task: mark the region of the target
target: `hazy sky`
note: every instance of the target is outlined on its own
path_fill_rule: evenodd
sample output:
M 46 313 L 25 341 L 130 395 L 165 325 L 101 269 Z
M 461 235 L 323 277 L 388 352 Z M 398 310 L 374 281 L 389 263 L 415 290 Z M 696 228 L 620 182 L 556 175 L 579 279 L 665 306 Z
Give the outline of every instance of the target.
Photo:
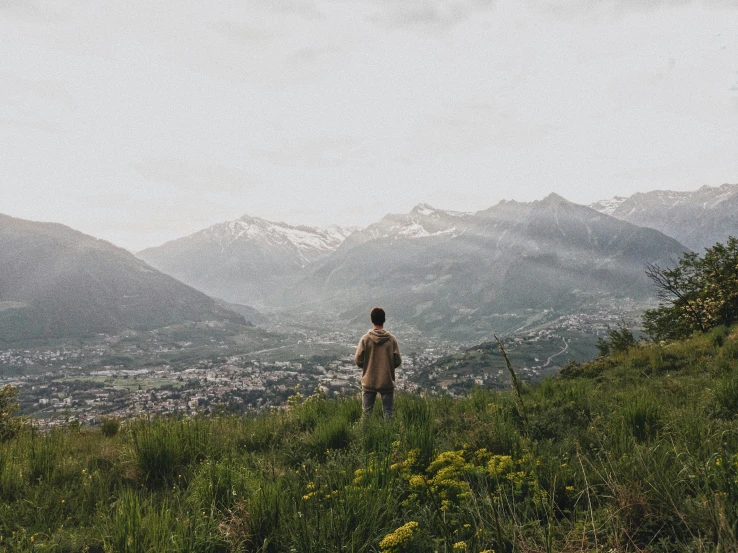
M 502 199 L 536 200 L 553 191 L 580 203 L 659 188 L 683 190 L 738 181 L 738 0 L 687 1 L 609 0 L 454 0 L 276 0 L 198 1 L 0 0 L 0 213 L 37 220 L 58 221 L 135 251 L 244 214 L 311 225 L 366 225 L 390 212 L 405 212 L 422 200 L 442 208 L 471 211 L 486 208 Z

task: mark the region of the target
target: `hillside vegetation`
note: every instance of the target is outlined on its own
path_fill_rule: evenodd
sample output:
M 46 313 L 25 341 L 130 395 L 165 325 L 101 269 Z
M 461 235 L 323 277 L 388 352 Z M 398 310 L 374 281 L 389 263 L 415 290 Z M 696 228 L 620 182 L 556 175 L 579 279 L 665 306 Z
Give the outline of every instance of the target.
M 99 429 L 66 428 L 41 437 L 27 428 L 0 445 L 0 551 L 213 551 L 280 552 L 341 551 L 398 553 L 404 551 L 474 552 L 593 551 L 736 551 L 738 537 L 738 330 L 719 327 L 679 343 L 639 345 L 586 364 L 570 364 L 557 377 L 522 390 L 523 408 L 512 393 L 476 390 L 464 399 L 399 395 L 394 422 L 386 423 L 377 416 L 363 425 L 358 397 L 333 400 L 315 394 L 304 399 L 296 394 L 284 409 L 252 418 L 219 417 L 128 421 L 119 431 L 117 421 L 105 421 Z

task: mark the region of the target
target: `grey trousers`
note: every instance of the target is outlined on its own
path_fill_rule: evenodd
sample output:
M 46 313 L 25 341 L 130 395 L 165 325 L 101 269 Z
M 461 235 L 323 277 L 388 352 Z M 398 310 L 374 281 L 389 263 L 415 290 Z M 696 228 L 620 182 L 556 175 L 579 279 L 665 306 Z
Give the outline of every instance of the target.
M 382 402 L 383 416 L 385 420 L 390 420 L 393 416 L 393 410 L 394 396 L 393 392 L 379 392 Z M 368 392 L 364 391 L 362 394 L 362 403 L 363 415 L 366 419 L 372 414 L 376 398 L 378 392 Z

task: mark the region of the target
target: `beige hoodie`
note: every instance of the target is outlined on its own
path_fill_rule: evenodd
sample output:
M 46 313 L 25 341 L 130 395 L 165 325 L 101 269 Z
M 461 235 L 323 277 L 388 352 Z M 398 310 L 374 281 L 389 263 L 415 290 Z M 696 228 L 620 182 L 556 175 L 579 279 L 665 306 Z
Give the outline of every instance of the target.
M 383 329 L 374 329 L 364 335 L 358 345 L 355 356 L 355 362 L 362 370 L 362 389 L 366 392 L 390 392 L 394 390 L 395 376 L 395 370 L 401 363 L 401 359 L 398 342 L 393 335 Z

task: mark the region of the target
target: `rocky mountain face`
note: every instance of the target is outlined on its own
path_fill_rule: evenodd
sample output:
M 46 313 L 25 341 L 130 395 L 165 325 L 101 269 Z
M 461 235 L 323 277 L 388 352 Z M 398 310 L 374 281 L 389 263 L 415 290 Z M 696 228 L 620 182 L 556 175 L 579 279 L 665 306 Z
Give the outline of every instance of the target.
M 140 251 L 137 255 L 154 267 L 212 296 L 232 302 L 258 306 L 275 302 L 284 288 L 293 284 L 305 267 L 329 255 L 344 241 L 351 231 L 337 226 L 322 229 L 271 222 L 255 217 L 245 216 L 237 220 L 218 224 L 186 237 L 166 243 L 161 246 Z
M 718 187 L 704 186 L 695 191 L 682 192 L 668 191 L 655 191 L 644 193 L 637 193 L 629 197 L 617 197 L 592 204 L 592 208 L 621 220 L 641 226 L 651 227 L 673 237 L 691 249 L 698 252 L 719 242 L 725 242 L 729 236 L 738 236 L 738 184 L 724 184 Z
M 644 264 L 651 262 L 666 262 L 681 255 L 687 249 L 675 240 L 655 230 L 636 226 L 552 194 L 542 200 L 530 203 L 502 202 L 487 210 L 474 213 L 459 213 L 440 210 L 421 204 L 405 215 L 391 215 L 347 238 L 333 254 L 309 267 L 311 273 L 284 296 L 288 303 L 305 309 L 336 310 L 348 318 L 357 313 L 363 318 L 372 305 L 389 305 L 397 316 L 424 330 L 444 331 L 451 328 L 472 329 L 484 324 L 485 318 L 511 310 L 542 310 L 547 308 L 575 311 L 587 303 L 590 307 L 601 297 L 647 298 L 654 292 L 644 273 Z
M 59 224 L 33 222 L 0 215 L 0 343 L 20 340 L 78 336 L 95 333 L 116 332 L 127 329 L 146 330 L 184 322 L 212 320 L 245 323 L 243 317 L 218 305 L 206 295 L 156 270 L 127 251 Z

